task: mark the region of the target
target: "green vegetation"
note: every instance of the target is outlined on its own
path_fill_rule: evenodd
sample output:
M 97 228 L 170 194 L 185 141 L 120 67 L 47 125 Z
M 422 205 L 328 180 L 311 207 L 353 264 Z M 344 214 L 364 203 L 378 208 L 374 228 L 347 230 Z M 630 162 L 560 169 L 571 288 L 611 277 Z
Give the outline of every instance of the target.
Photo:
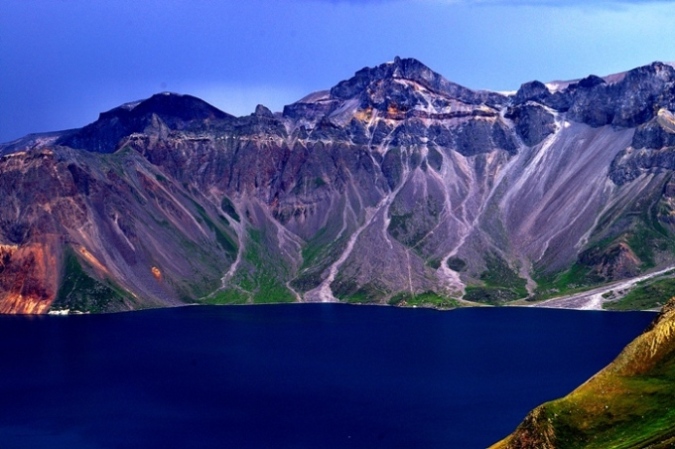
M 577 391 L 567 398 L 547 404 L 545 408 L 547 419 L 551 420 L 555 429 L 557 447 L 563 448 L 623 448 L 627 449 L 647 446 L 675 436 L 675 409 L 672 405 L 675 394 L 675 364 L 670 360 L 652 373 L 633 377 L 624 377 L 616 376 L 605 380 L 606 390 Z
M 331 286 L 335 297 L 343 301 L 351 303 L 377 303 L 388 294 L 387 290 L 371 282 L 363 285 L 359 287 L 357 283 L 352 279 L 344 278 L 341 272 Z
M 234 219 L 235 221 L 240 222 L 240 216 L 238 215 L 234 206 L 230 199 L 226 197 L 223 197 L 221 204 L 221 208 L 223 212 L 224 212 Z
M 428 164 L 438 172 L 442 169 L 443 157 L 437 149 L 432 145 L 428 145 L 428 151 L 427 158 Z
M 253 286 L 251 289 L 253 294 L 252 298 L 254 303 L 287 302 L 294 302 L 296 299 L 292 294 L 281 282 L 277 277 L 281 268 L 275 259 L 279 259 L 268 252 L 269 245 L 264 241 L 264 235 L 262 231 L 251 229 L 249 232 L 249 238 L 244 257 L 247 261 L 255 267 L 254 272 L 250 275 Z
M 202 206 L 193 201 L 193 203 L 197 210 L 201 218 L 207 225 L 212 232 L 214 232 L 218 245 L 233 258 L 235 258 L 238 251 L 237 246 L 231 238 L 216 224 L 213 221 L 206 212 Z
M 588 275 L 591 271 L 590 267 L 585 266 L 578 262 L 567 270 L 558 273 L 550 274 L 535 274 L 535 280 L 537 284 L 537 289 L 532 300 L 537 301 L 547 299 L 552 297 L 564 295 L 582 291 L 592 287 L 593 283 L 588 280 Z
M 204 299 L 203 303 L 206 304 L 223 305 L 246 304 L 249 299 L 249 294 L 246 293 L 238 289 L 232 288 L 233 289 L 220 290 L 209 296 Z
M 322 279 L 321 275 L 330 264 L 333 261 L 338 257 L 338 253 L 344 246 L 348 238 L 347 233 L 337 240 L 335 240 L 335 236 L 339 233 L 339 223 L 332 223 L 327 226 L 322 228 L 310 239 L 306 243 L 302 250 L 302 256 L 303 262 L 300 268 L 300 274 L 294 279 L 291 282 L 292 287 L 302 292 L 308 291 L 316 287 L 321 283 Z
M 164 176 L 160 174 L 155 174 L 155 177 L 158 182 L 166 184 L 168 183 L 168 179 Z
M 656 250 L 663 252 L 673 246 L 667 240 L 667 233 L 659 224 L 657 228 L 652 228 L 644 226 L 639 227 L 628 236 L 628 244 L 642 262 L 640 269 L 645 270 L 655 267 L 654 254 Z M 656 230 L 658 229 L 663 230 L 665 235 Z
M 517 271 L 513 270 L 502 258 L 495 254 L 485 256 L 487 270 L 481 274 L 481 278 L 488 287 L 506 287 L 522 297 L 527 296 L 526 280 L 519 277 Z
M 264 273 L 254 278 L 257 283 L 257 288 L 253 294 L 253 303 L 274 303 L 295 302 L 297 299 L 277 278 L 266 273 Z
M 492 304 L 501 304 L 529 296 L 526 286 L 528 282 L 524 279 L 519 277 L 517 271 L 513 270 L 499 255 L 494 253 L 485 255 L 486 269 L 480 276 L 481 280 L 484 282 L 484 286 L 466 286 L 464 299 L 471 301 Z M 456 266 L 462 265 L 457 262 Z
M 323 269 L 313 269 L 304 272 L 300 274 L 295 278 L 291 282 L 291 286 L 295 289 L 301 292 L 306 292 L 318 286 L 323 280 L 321 276 Z
M 395 238 L 405 244 L 412 246 L 422 238 L 425 233 L 418 230 L 416 233 L 411 236 L 408 235 L 414 227 L 413 216 L 413 212 L 398 214 L 391 214 L 390 221 L 388 228 L 388 232 Z
M 302 256 L 303 262 L 301 268 L 302 269 L 311 267 L 319 257 L 327 252 L 328 246 L 326 243 L 327 227 L 323 227 L 310 239 L 302 249 Z
M 436 270 L 441 267 L 441 260 L 436 258 L 434 258 L 426 261 L 426 265 Z
M 547 403 L 534 410 L 512 436 L 494 446 L 493 449 L 503 449 L 509 447 L 541 447 L 601 449 L 608 448 L 624 449 L 673 447 L 675 440 L 675 409 L 672 402 L 675 396 L 675 302 L 665 306 L 662 314 L 650 328 L 626 347 L 616 360 L 566 397 Z
M 536 274 L 535 279 L 538 286 L 533 300 L 542 300 L 557 296 L 580 292 L 613 280 L 613 279 L 597 272 L 594 267 L 613 264 L 613 258 L 622 255 L 617 242 L 621 241 L 623 237 L 612 241 L 607 239 L 597 243 L 579 255 L 579 259 L 568 270 L 551 274 Z M 662 239 L 657 246 L 654 232 L 644 227 L 626 236 L 626 242 L 641 261 L 640 270 L 644 270 L 654 267 L 654 247 L 661 251 L 667 251 L 669 246 Z
M 463 299 L 474 302 L 496 305 L 498 305 L 513 301 L 523 298 L 510 289 L 490 287 L 470 286 L 465 287 L 465 293 Z
M 614 267 L 621 267 L 625 260 L 627 247 L 640 261 L 639 270 L 643 271 L 656 266 L 656 256 L 660 253 L 668 253 L 675 254 L 675 242 L 670 236 L 670 232 L 660 217 L 669 217 L 671 212 L 670 206 L 660 200 L 662 188 L 658 187 L 654 193 L 647 196 L 631 210 L 624 212 L 612 210 L 605 214 L 599 222 L 597 229 L 605 229 L 621 221 L 621 230 L 615 231 L 591 245 L 579 255 L 578 260 L 567 270 L 556 273 L 544 273 L 540 271 L 534 276 L 538 286 L 534 300 L 541 300 L 556 296 L 579 292 L 615 279 Z M 624 302 L 620 307 L 634 307 Z
M 429 232 L 438 222 L 438 217 L 443 206 L 436 201 L 433 197 L 429 196 L 426 201 L 417 203 L 412 211 L 406 212 L 402 212 L 399 206 L 393 205 L 390 209 L 390 222 L 388 228 L 388 232 L 397 240 L 403 244 L 411 248 L 415 247 L 427 236 Z
M 204 298 L 205 302 L 214 304 L 238 304 L 250 302 L 257 303 L 272 303 L 295 302 L 296 298 L 280 279 L 285 273 L 285 267 L 279 263 L 280 257 L 269 252 L 270 245 L 265 242 L 263 231 L 250 229 L 249 236 L 243 256 L 242 264 L 237 271 L 231 281 L 231 285 L 236 285 L 237 289 L 229 289 L 218 292 L 211 297 Z
M 402 305 L 409 306 L 428 307 L 448 309 L 461 307 L 461 304 L 453 298 L 445 297 L 438 294 L 432 291 L 427 291 L 423 293 L 413 295 L 408 292 L 401 292 L 393 296 L 389 301 L 389 305 L 404 306 Z
M 655 251 L 662 252 L 666 251 L 675 252 L 675 247 L 668 231 L 663 225 L 659 219 L 659 212 L 661 208 L 665 216 L 669 216 L 670 210 L 669 206 L 662 201 L 658 201 L 650 205 L 644 206 L 640 214 L 639 222 L 635 229 L 629 236 L 628 243 L 632 249 L 642 262 L 641 269 L 646 270 L 655 266 L 654 256 Z
M 656 308 L 663 306 L 670 298 L 675 297 L 675 278 L 658 280 L 650 284 L 639 284 L 624 297 L 616 301 L 605 303 L 603 307 L 608 310 L 642 310 Z
M 377 295 L 373 293 L 372 289 L 366 288 L 364 289 L 358 289 L 350 295 L 345 295 L 338 297 L 343 301 L 353 304 L 371 304 L 375 302 L 379 299 Z
M 88 274 L 83 268 L 73 250 L 67 249 L 65 254 L 63 279 L 55 300 L 51 307 L 55 310 L 66 309 L 96 313 L 125 310 L 129 309 L 128 304 L 134 300 L 121 288 L 109 280 L 99 281 Z
M 447 266 L 452 270 L 458 272 L 464 271 L 466 267 L 466 263 L 463 259 L 456 257 L 452 257 L 447 260 Z

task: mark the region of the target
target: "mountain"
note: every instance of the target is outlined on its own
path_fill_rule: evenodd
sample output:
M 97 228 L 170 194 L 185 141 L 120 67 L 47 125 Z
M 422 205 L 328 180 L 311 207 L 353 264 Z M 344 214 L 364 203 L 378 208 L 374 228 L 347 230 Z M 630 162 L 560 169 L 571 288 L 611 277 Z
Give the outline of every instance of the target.
M 675 202 L 675 68 L 659 62 L 604 78 L 592 75 L 577 81 L 552 83 L 527 82 L 514 95 L 472 90 L 452 83 L 414 59 L 399 59 L 363 70 L 329 90 L 313 93 L 275 113 L 260 105 L 251 116 L 233 117 L 192 96 L 164 93 L 102 113 L 96 121 L 80 129 L 33 135 L 0 146 L 0 313 L 40 313 L 63 310 L 101 312 L 196 303 L 336 301 L 451 307 L 467 303 L 503 304 L 523 297 L 535 300 L 669 266 L 674 260 Z
M 613 362 L 577 389 L 564 398 L 544 404 L 531 412 L 513 434 L 492 447 L 493 449 L 600 448 L 671 448 L 675 443 L 675 411 L 671 408 L 675 392 L 675 297 L 666 304 L 658 317 L 646 332 L 629 344 Z

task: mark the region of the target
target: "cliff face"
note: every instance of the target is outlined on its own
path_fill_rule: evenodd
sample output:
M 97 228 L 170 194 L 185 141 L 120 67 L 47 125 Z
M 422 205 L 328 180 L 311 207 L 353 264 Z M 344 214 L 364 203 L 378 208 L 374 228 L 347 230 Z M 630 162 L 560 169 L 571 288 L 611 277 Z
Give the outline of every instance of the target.
M 672 409 L 672 400 L 675 390 L 675 297 L 663 309 L 661 313 L 647 331 L 636 339 L 608 366 L 566 397 L 543 405 L 532 411 L 511 436 L 493 446 L 493 448 L 525 449 L 530 448 L 667 448 L 675 444 L 675 413 Z
M 161 94 L 102 113 L 97 121 L 78 130 L 32 136 L 0 146 L 0 243 L 5 249 L 0 276 L 0 311 L 42 311 L 65 309 L 107 311 L 198 302 L 233 303 L 272 301 L 344 301 L 451 306 L 454 298 L 493 304 L 633 275 L 672 260 L 673 205 L 671 121 L 675 70 L 659 62 L 615 76 L 548 85 L 527 82 L 514 96 L 471 90 L 450 82 L 414 59 L 397 59 L 391 63 L 364 69 L 327 91 L 313 93 L 275 114 L 260 105 L 251 116 L 235 118 L 191 96 Z

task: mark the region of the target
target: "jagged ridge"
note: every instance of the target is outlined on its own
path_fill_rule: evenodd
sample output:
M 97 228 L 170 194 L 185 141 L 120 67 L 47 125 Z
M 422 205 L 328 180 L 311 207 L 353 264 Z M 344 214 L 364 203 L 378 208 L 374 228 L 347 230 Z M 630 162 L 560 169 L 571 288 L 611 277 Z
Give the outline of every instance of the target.
M 97 121 L 78 130 L 27 137 L 0 147 L 0 243 L 7 248 L 0 277 L 0 311 L 44 311 L 57 308 L 104 311 L 195 302 L 344 301 L 455 306 L 458 300 L 499 304 L 527 296 L 538 297 L 629 276 L 671 263 L 673 250 L 670 237 L 675 226 L 671 159 L 672 97 L 675 69 L 660 62 L 607 78 L 594 77 L 550 87 L 538 82 L 525 83 L 514 96 L 472 91 L 448 81 L 415 59 L 396 58 L 393 62 L 362 70 L 329 90 L 312 94 L 274 114 L 262 105 L 250 116 L 236 118 L 188 95 L 161 94 L 102 113 Z M 96 304 L 88 304 L 72 285 L 83 284 L 96 293 Z

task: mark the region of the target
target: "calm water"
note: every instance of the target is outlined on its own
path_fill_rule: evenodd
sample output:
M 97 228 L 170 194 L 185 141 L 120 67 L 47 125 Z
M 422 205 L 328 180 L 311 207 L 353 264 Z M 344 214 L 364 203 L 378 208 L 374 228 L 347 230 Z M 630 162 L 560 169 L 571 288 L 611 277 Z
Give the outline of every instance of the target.
M 465 309 L 448 312 L 428 310 L 319 304 L 234 307 L 193 307 L 110 315 L 55 317 L 0 317 L 0 448 L 14 448 L 482 448 L 508 434 L 531 408 L 545 401 L 565 394 L 614 358 L 621 348 L 644 329 L 654 315 L 645 313 L 612 313 L 512 308 Z

